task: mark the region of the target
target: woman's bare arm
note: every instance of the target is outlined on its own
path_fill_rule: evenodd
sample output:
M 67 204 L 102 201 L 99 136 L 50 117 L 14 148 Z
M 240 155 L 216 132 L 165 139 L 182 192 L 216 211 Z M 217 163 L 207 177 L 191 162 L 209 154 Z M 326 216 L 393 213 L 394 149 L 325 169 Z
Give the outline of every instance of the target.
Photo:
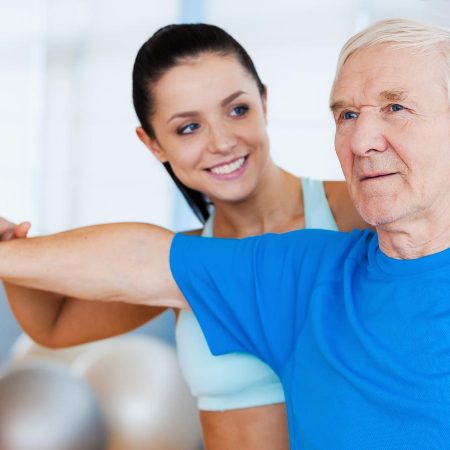
M 110 316 L 117 316 L 118 311 L 131 312 L 132 305 L 122 305 L 122 302 L 138 305 L 124 327 L 130 329 L 143 323 L 153 316 L 156 311 L 145 310 L 146 306 L 183 308 L 187 306 L 170 273 L 169 252 L 173 234 L 161 228 L 143 224 L 112 224 L 83 228 L 46 237 L 14 240 L 0 243 L 0 278 L 6 281 L 12 308 L 25 330 L 44 344 L 54 346 L 69 345 L 105 336 L 105 329 L 99 337 L 93 329 L 82 338 L 72 339 L 69 326 L 77 326 L 74 313 L 80 313 L 82 306 L 77 305 L 77 298 L 91 302 L 92 309 L 83 309 L 82 316 L 95 327 L 99 317 L 107 311 Z M 111 334 L 128 330 L 123 329 L 110 329 Z M 62 312 L 67 316 L 67 321 L 58 315 Z M 50 323 L 57 324 L 57 328 L 48 328 Z M 141 322 L 139 317 L 141 313 L 146 315 Z M 109 321 L 105 316 L 101 323 Z
M 122 334 L 130 331 L 146 323 L 167 309 L 166 308 L 131 304 L 116 302 L 88 301 L 75 298 L 71 298 L 55 293 L 26 288 L 8 283 L 4 285 L 11 308 L 19 324 L 35 342 L 47 347 L 58 348 L 81 344 Z

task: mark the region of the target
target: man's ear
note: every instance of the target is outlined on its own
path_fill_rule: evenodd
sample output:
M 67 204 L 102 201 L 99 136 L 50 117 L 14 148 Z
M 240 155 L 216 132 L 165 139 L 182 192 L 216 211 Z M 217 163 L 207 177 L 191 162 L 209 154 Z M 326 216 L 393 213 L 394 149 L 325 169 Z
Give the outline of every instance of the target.
M 141 142 L 146 146 L 161 163 L 168 162 L 164 151 L 160 146 L 157 140 L 151 137 L 146 133 L 142 127 L 136 127 L 136 133 Z

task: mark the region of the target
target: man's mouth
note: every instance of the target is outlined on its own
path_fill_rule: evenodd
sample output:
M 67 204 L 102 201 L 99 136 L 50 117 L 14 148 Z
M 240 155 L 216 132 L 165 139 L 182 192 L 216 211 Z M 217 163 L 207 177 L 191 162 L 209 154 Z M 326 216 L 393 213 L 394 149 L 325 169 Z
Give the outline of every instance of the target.
M 385 178 L 390 176 L 398 174 L 398 172 L 391 172 L 389 173 L 378 173 L 364 174 L 364 175 L 360 177 L 360 181 L 373 180 Z

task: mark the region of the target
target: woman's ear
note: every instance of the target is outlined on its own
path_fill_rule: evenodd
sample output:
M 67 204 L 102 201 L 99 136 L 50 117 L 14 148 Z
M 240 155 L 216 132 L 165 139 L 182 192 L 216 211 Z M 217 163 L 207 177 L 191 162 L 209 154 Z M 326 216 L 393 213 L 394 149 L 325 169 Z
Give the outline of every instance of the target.
M 261 96 L 263 110 L 266 121 L 267 124 L 267 95 L 268 90 L 267 89 L 267 85 L 264 85 L 264 91 L 262 95 Z
M 142 127 L 136 127 L 136 133 L 139 139 L 153 154 L 161 163 L 168 162 L 164 151 L 160 146 L 157 140 L 151 137 L 146 133 Z

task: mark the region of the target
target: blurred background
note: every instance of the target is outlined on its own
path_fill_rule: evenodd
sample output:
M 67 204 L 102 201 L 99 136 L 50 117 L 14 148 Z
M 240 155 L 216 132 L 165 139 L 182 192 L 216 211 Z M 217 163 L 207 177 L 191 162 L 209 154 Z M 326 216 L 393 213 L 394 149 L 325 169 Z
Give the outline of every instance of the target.
M 279 164 L 295 174 L 330 179 L 341 179 L 342 175 L 333 149 L 333 123 L 328 108 L 328 99 L 339 49 L 348 37 L 375 20 L 398 17 L 410 18 L 450 27 L 450 0 L 322 0 L 312 1 L 284 0 L 52 0 L 0 0 L 0 215 L 14 221 L 30 220 L 33 224 L 31 236 L 89 224 L 119 221 L 139 221 L 155 223 L 178 231 L 199 226 L 178 194 L 166 173 L 135 136 L 136 119 L 131 100 L 131 69 L 138 48 L 158 28 L 169 23 L 202 21 L 219 25 L 232 34 L 247 49 L 268 89 L 269 127 L 273 157 Z M 0 287 L 0 364 L 7 364 L 11 347 L 19 335 L 19 329 L 10 313 Z M 139 330 L 140 334 L 157 336 L 173 345 L 173 317 L 170 313 Z

